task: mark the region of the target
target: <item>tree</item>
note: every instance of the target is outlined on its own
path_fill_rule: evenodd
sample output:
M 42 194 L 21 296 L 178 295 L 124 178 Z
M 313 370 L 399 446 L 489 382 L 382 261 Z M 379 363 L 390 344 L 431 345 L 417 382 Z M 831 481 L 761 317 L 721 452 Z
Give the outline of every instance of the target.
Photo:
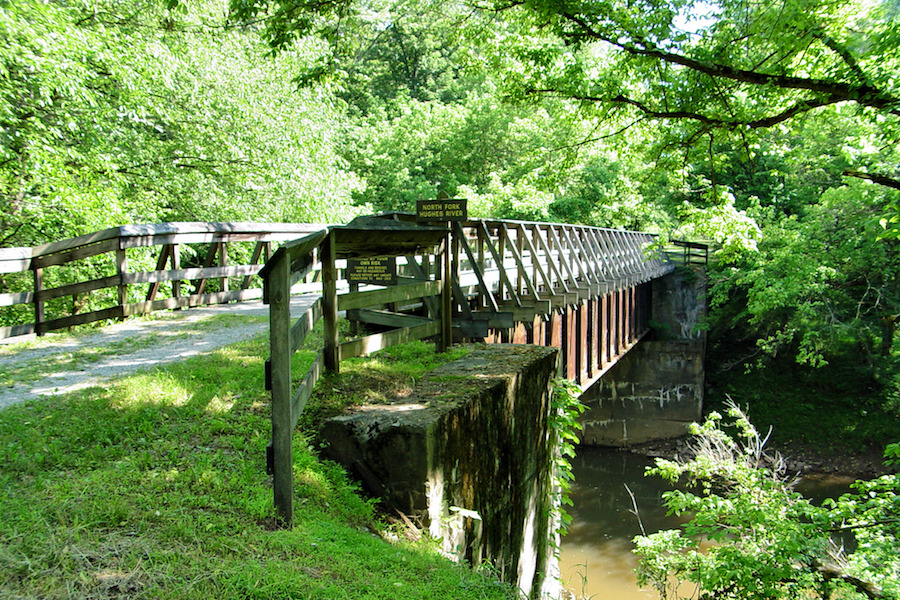
M 510 12 L 524 27 L 544 34 L 539 47 L 533 36 L 516 45 L 504 37 L 506 49 L 512 51 L 521 67 L 508 78 L 519 94 L 539 93 L 561 95 L 627 114 L 631 118 L 683 123 L 663 145 L 673 147 L 703 143 L 712 136 L 728 133 L 748 141 L 752 131 L 774 127 L 801 115 L 844 104 L 857 107 L 861 118 L 881 122 L 885 139 L 896 139 L 900 100 L 895 73 L 900 61 L 900 27 L 896 18 L 900 5 L 890 0 L 875 5 L 849 0 L 837 2 L 786 0 L 749 3 L 727 0 L 712 4 L 664 0 L 623 3 L 612 0 L 581 2 L 536 1 L 532 2 L 500 2 L 494 6 L 501 12 Z
M 680 598 L 687 589 L 691 598 L 728 600 L 769 600 L 801 598 L 900 598 L 900 557 L 896 552 L 900 528 L 900 476 L 894 474 L 855 484 L 856 492 L 818 506 L 791 489 L 790 478 L 780 457 L 764 452 L 765 441 L 736 406 L 728 408 L 737 440 L 726 433 L 721 415 L 713 412 L 702 426 L 695 426 L 694 457 L 675 461 L 657 459 L 657 466 L 648 472 L 679 483 L 680 488 L 663 495 L 670 513 L 691 515 L 682 530 L 672 530 L 636 537 L 636 552 L 640 558 L 638 573 L 640 583 L 653 585 L 664 599 Z M 849 555 L 833 536 L 851 532 L 856 536 L 857 548 Z M 888 447 L 887 457 L 894 461 L 900 453 L 900 444 Z
M 225 28 L 221 1 L 202 1 L 173 12 L 158 2 L 96 1 L 80 3 L 23 0 L 3 3 L 0 12 L 0 125 L 0 223 L 3 245 L 34 245 L 114 225 L 165 220 L 331 220 L 351 214 L 350 193 L 360 182 L 346 172 L 334 146 L 339 114 L 331 97 L 320 90 L 297 93 L 290 77 L 315 54 L 314 47 L 300 47 L 276 59 L 263 58 L 266 48 L 255 33 Z

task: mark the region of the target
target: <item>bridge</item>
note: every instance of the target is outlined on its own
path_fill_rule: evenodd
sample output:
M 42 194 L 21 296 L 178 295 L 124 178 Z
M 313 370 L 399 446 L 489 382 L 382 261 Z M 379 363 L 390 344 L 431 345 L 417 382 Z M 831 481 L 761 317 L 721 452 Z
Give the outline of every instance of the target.
M 0 306 L 6 311 L 0 337 L 47 332 L 82 324 L 151 312 L 260 298 L 269 305 L 271 355 L 267 363 L 267 387 L 271 390 L 273 433 L 268 464 L 273 474 L 277 512 L 285 523 L 292 519 L 291 436 L 295 425 L 321 373 L 339 371 L 341 360 L 410 340 L 435 337 L 442 348 L 456 341 L 510 342 L 559 347 L 562 374 L 586 390 L 614 367 L 650 330 L 653 283 L 672 273 L 676 266 L 647 233 L 560 224 L 498 220 L 464 220 L 421 224 L 408 214 L 360 218 L 344 226 L 238 223 L 172 223 L 124 226 L 32 248 L 0 249 L 0 272 L 11 291 L 0 292 Z M 318 358 L 295 386 L 290 358 L 319 319 L 324 323 L 325 341 Z M 311 290 L 321 295 L 298 320 L 290 314 L 290 295 Z M 342 311 L 353 324 L 353 340 L 338 340 L 337 319 Z M 680 247 L 686 256 L 701 249 L 689 244 Z M 77 272 L 88 274 L 73 283 Z

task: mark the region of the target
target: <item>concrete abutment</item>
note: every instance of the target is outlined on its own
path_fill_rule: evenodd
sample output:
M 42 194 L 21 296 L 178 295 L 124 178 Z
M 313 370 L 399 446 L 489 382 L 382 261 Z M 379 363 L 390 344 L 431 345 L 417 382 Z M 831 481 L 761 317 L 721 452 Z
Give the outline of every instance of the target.
M 497 344 L 476 348 L 466 357 L 429 372 L 418 382 L 412 398 L 398 399 L 389 404 L 360 407 L 326 422 L 320 435 L 327 446 L 327 453 L 360 479 L 368 490 L 390 506 L 418 520 L 442 545 L 444 552 L 474 565 L 491 563 L 502 579 L 519 587 L 530 598 L 557 598 L 556 519 L 558 496 L 554 491 L 553 460 L 557 445 L 551 425 L 550 385 L 557 372 L 558 349 L 535 346 Z

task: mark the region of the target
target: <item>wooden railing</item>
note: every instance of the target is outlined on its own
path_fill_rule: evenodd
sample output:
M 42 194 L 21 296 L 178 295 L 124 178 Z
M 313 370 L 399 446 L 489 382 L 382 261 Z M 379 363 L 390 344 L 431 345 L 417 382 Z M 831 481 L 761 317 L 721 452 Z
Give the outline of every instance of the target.
M 254 278 L 271 254 L 273 243 L 291 240 L 323 226 L 307 224 L 222 223 L 199 222 L 122 226 L 36 247 L 0 249 L 0 279 L 20 274 L 16 292 L 0 289 L 0 309 L 29 304 L 33 321 L 0 325 L 0 339 L 33 333 L 38 334 L 82 324 L 163 310 L 259 298 L 262 294 L 260 279 Z M 65 277 L 55 276 L 54 270 L 67 270 Z M 85 312 L 78 309 L 80 305 L 90 306 Z M 32 284 L 23 291 L 23 282 Z M 235 262 L 238 255 L 243 256 L 242 262 Z M 85 274 L 79 282 L 78 272 Z M 129 269 L 136 263 L 139 270 Z
M 633 287 L 671 271 L 675 267 L 655 245 L 656 237 L 646 233 L 573 225 L 535 222 L 474 220 L 452 223 L 451 257 L 453 312 L 453 324 L 466 337 L 484 338 L 490 329 L 514 327 L 514 323 L 529 321 L 538 315 L 549 315 L 555 310 L 582 300 Z M 411 219 L 410 215 L 391 215 L 399 219 Z M 368 315 L 358 315 L 359 320 L 368 322 Z
M 277 519 L 289 527 L 293 519 L 292 437 L 294 428 L 322 372 L 339 372 L 340 360 L 374 352 L 403 342 L 437 336 L 440 348 L 446 348 L 451 341 L 450 275 L 449 229 L 437 227 L 421 227 L 380 219 L 362 219 L 343 227 L 326 228 L 281 246 L 260 273 L 264 281 L 264 302 L 270 306 L 270 357 L 266 364 L 266 386 L 271 392 L 272 437 L 267 459 L 268 470 L 272 473 Z M 420 268 L 420 277 L 398 280 L 398 285 L 338 293 L 338 260 L 401 256 Z M 428 309 L 425 317 L 390 311 L 379 311 L 394 320 L 395 329 L 339 343 L 337 324 L 339 311 L 356 311 L 417 301 Z M 292 383 L 292 357 L 320 318 L 324 323 L 324 346 L 297 386 Z M 296 321 L 291 320 L 290 301 L 292 286 L 315 270 L 321 272 L 321 297 Z M 437 246 L 441 246 L 433 262 L 440 267 L 434 275 L 420 266 L 420 259 L 433 255 Z
M 699 265 L 708 265 L 709 261 L 709 244 L 678 240 L 671 240 L 670 244 L 672 248 L 668 250 L 668 254 L 671 259 L 679 262 L 684 265 L 688 265 L 692 264 Z

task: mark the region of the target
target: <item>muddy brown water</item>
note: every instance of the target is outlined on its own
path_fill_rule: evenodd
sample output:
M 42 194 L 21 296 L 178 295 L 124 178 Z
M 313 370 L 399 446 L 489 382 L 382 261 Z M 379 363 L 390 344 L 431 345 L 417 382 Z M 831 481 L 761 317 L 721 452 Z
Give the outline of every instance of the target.
M 658 598 L 653 589 L 639 589 L 634 571 L 637 566 L 637 559 L 632 552 L 632 539 L 644 531 L 648 534 L 659 530 L 677 528 L 684 519 L 667 515 L 660 496 L 672 487 L 658 477 L 644 477 L 644 470 L 652 464 L 652 459 L 629 452 L 596 448 L 580 448 L 573 462 L 575 479 L 571 495 L 574 506 L 567 508 L 573 520 L 568 533 L 562 540 L 560 556 L 561 574 L 564 586 L 579 599 L 608 600 L 642 600 Z M 847 478 L 806 478 L 796 489 L 814 500 L 837 496 L 847 491 L 851 480 Z

